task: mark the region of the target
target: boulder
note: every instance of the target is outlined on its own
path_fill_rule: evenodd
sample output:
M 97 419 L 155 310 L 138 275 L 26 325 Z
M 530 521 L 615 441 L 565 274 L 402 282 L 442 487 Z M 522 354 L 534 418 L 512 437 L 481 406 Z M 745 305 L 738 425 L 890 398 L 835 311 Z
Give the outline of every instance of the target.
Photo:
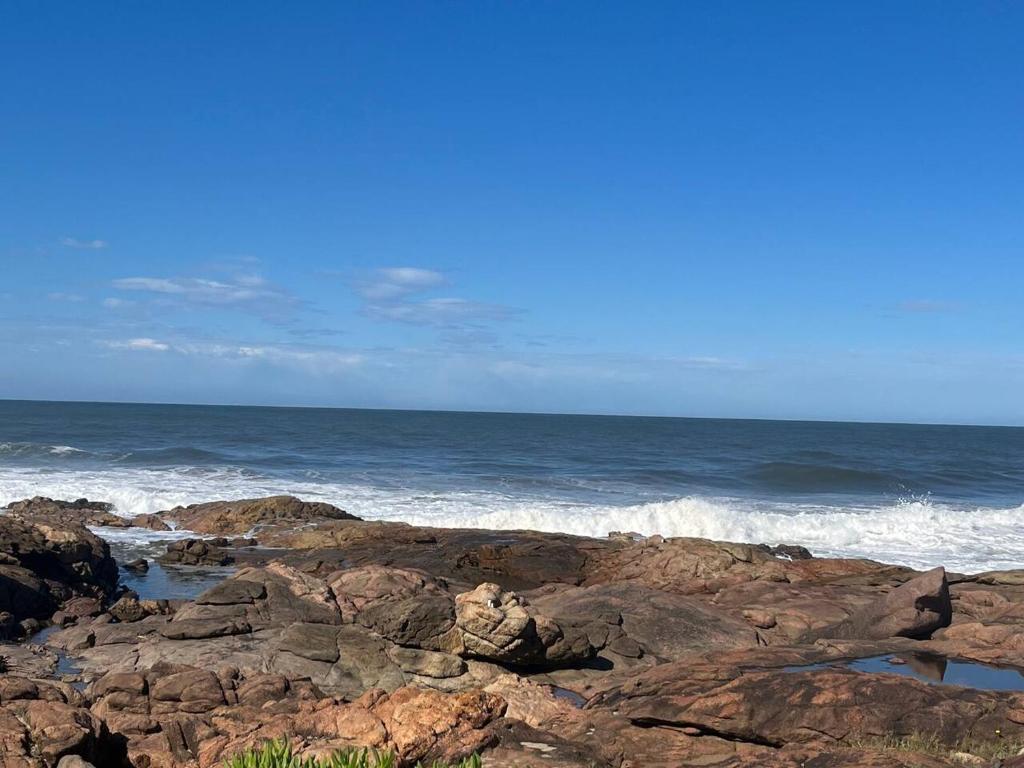
M 134 594 L 126 594 L 110 606 L 108 613 L 119 622 L 133 622 L 138 621 L 144 618 L 149 614 L 139 601 L 138 597 Z
M 593 656 L 594 651 L 585 634 L 574 628 L 567 634 L 558 623 L 542 615 L 533 615 L 527 609 L 528 603 L 516 593 L 507 591 L 492 582 L 479 585 L 474 591 L 458 595 L 455 600 L 456 621 L 455 626 L 458 636 L 457 652 L 461 655 L 513 666 L 558 666 L 581 662 Z
M 174 508 L 160 514 L 162 519 L 174 522 L 178 528 L 214 535 L 243 535 L 266 526 L 285 526 L 290 527 L 315 521 L 334 520 L 356 520 L 360 519 L 330 504 L 304 501 L 292 496 L 274 496 L 264 498 L 209 502 Z
M 0 765 L 12 768 L 47 768 L 59 764 L 67 765 L 69 756 L 78 756 L 100 765 L 123 766 L 123 749 L 119 750 L 116 740 L 110 738 L 101 721 L 86 708 L 84 698 L 68 685 L 5 675 L 0 677 Z
M 440 651 L 451 644 L 449 636 L 455 624 L 455 601 L 445 582 L 417 570 L 372 565 L 336 571 L 327 578 L 344 621 L 356 623 L 400 645 Z
M 571 628 L 584 636 L 600 657 L 612 660 L 617 667 L 630 666 L 673 660 L 711 649 L 750 648 L 758 645 L 758 633 L 733 612 L 721 609 L 695 597 L 669 593 L 634 582 L 626 582 L 581 587 L 550 585 L 527 594 L 531 606 L 544 615 L 549 616 L 565 630 Z
M 921 640 L 930 638 L 935 631 L 950 625 L 952 618 L 952 608 L 949 586 L 945 571 L 941 566 L 913 578 L 889 592 L 880 600 L 876 600 L 847 619 L 817 634 L 818 637 L 834 639 L 883 639 L 893 637 L 903 637 Z
M 188 538 L 168 544 L 166 553 L 158 557 L 158 561 L 163 564 L 189 565 L 196 566 L 226 566 L 234 562 L 234 558 L 222 548 L 206 540 Z
M 154 514 L 139 514 L 132 518 L 131 522 L 133 526 L 144 528 L 155 531 L 168 531 L 172 528 L 158 516 Z
M 109 503 L 92 501 L 82 498 L 73 501 L 55 500 L 47 497 L 37 496 L 32 498 L 9 503 L 7 507 L 9 514 L 28 520 L 46 520 L 51 522 L 122 528 L 131 527 L 131 521 L 112 513 L 113 505 Z
M 47 619 L 65 602 L 79 596 L 91 597 L 103 600 L 113 592 L 118 578 L 116 562 L 111 558 L 108 545 L 79 523 L 61 522 L 46 520 L 33 521 L 19 516 L 0 516 L 0 612 L 9 612 L 18 620 L 29 618 Z

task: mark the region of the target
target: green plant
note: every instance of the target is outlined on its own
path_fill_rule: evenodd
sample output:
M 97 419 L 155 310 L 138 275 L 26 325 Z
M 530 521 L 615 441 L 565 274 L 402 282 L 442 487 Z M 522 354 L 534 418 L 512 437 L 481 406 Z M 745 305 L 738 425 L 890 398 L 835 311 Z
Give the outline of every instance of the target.
M 294 754 L 290 743 L 286 740 L 273 740 L 265 743 L 262 747 L 238 754 L 224 761 L 224 768 L 396 768 L 397 760 L 393 753 L 370 749 L 352 749 L 340 750 L 325 758 L 299 757 Z M 427 766 L 418 763 L 417 768 L 481 768 L 482 762 L 480 756 L 475 754 L 453 765 L 435 762 Z
M 885 736 L 856 738 L 849 741 L 850 746 L 856 748 L 923 754 L 949 759 L 954 755 L 967 754 L 986 760 L 1000 759 L 1016 755 L 1024 746 L 1024 742 L 1019 738 L 1004 738 L 1000 731 L 995 731 L 990 737 L 973 736 L 964 738 L 952 743 L 946 743 L 936 734 L 915 733 L 905 736 L 889 735 Z

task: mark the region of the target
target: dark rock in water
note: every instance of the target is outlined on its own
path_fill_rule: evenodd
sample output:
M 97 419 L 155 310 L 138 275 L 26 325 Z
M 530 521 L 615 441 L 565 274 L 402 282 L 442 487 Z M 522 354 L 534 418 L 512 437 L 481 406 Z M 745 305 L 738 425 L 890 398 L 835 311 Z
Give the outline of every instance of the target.
M 222 548 L 209 541 L 198 539 L 185 539 L 168 544 L 166 553 L 158 558 L 159 563 L 167 564 L 225 566 L 234 562 L 234 558 Z
M 105 502 L 96 502 L 83 498 L 74 501 L 56 500 L 46 497 L 38 496 L 33 498 L 9 503 L 7 507 L 10 514 L 27 520 L 46 521 L 65 523 L 122 528 L 131 527 L 131 521 L 112 513 L 113 505 Z
M 136 573 L 146 573 L 149 569 L 149 562 L 144 558 L 139 558 L 134 560 L 124 563 L 123 567 L 127 570 Z
M 48 619 L 66 601 L 79 596 L 85 596 L 104 599 L 112 593 L 117 583 L 117 567 L 105 542 L 79 523 L 53 519 L 31 520 L 18 515 L 0 517 L 0 610 L 13 614 L 17 620 L 27 618 Z
M 153 514 L 140 514 L 132 518 L 131 522 L 133 526 L 138 527 L 145 528 L 156 531 L 168 531 L 172 528 L 157 515 Z
M 236 537 L 232 538 L 222 537 L 215 537 L 204 540 L 214 546 L 225 548 L 237 548 L 252 547 L 257 545 L 257 539 L 250 537 Z
M 20 634 L 27 637 L 32 635 L 39 631 L 43 626 L 41 622 L 34 618 L 27 618 L 19 621 Z
M 266 498 L 211 502 L 179 507 L 160 513 L 162 518 L 175 522 L 179 528 L 213 535 L 242 535 L 267 525 L 291 525 L 320 520 L 358 520 L 360 519 L 332 505 L 321 502 L 307 502 L 291 496 L 275 496 Z

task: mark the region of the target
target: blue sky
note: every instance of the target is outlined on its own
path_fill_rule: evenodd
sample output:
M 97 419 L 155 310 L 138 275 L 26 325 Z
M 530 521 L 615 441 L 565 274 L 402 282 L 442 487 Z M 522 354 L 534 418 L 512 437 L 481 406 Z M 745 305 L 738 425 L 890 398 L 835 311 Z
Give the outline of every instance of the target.
M 1024 101 L 1023 4 L 998 2 L 565 3 L 561 2 L 273 3 L 7 2 L 0 27 L 2 118 L 0 126 L 0 397 L 441 408 L 1024 424 Z

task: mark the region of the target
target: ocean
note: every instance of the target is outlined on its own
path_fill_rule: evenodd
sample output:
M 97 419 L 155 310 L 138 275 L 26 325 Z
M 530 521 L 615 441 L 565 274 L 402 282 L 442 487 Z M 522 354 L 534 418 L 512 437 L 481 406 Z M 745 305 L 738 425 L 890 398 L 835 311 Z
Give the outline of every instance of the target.
M 0 401 L 0 504 L 32 495 L 111 501 L 126 516 L 195 502 L 286 493 L 332 503 L 362 517 L 429 525 L 558 531 L 593 536 L 621 531 L 751 542 L 804 544 L 816 555 L 862 556 L 922 568 L 942 564 L 957 572 L 1024 567 L 1024 428 L 524 414 Z M 149 532 L 130 531 L 116 536 L 153 536 Z

